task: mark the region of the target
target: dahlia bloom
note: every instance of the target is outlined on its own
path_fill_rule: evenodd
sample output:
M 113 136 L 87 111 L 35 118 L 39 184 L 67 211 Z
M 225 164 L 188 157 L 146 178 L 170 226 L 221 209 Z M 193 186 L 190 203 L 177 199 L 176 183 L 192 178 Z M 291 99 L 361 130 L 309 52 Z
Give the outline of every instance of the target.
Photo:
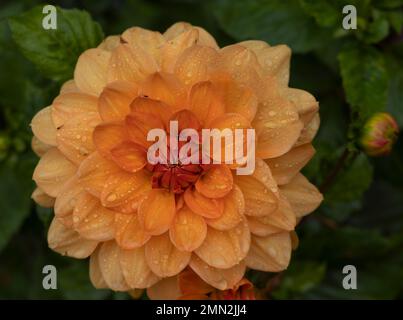
M 32 177 L 38 186 L 31 197 L 40 205 L 54 208 L 55 215 L 48 232 L 49 247 L 60 254 L 80 259 L 90 257 L 90 277 L 95 287 L 123 291 L 152 287 L 174 278 L 187 267 L 212 287 L 222 290 L 234 288 L 244 276 L 246 268 L 274 272 L 286 269 L 291 258 L 293 230 L 300 218 L 318 208 L 323 196 L 299 171 L 315 153 L 311 143 L 319 126 L 318 103 L 312 95 L 305 91 L 288 87 L 291 51 L 286 45 L 271 46 L 261 41 L 247 41 L 222 48 L 218 47 L 213 37 L 201 28 L 177 22 L 163 34 L 136 27 L 128 29 L 120 36 L 109 36 L 96 48 L 87 50 L 79 57 L 72 80 L 66 82 L 52 104 L 38 112 L 32 121 L 33 138 L 32 148 L 41 157 Z M 254 129 L 256 133 L 256 163 L 253 175 L 236 175 L 236 166 L 224 162 L 210 166 L 171 164 L 149 165 L 145 152 L 151 143 L 146 138 L 151 128 L 168 129 L 168 121 L 177 119 L 180 128 Z
M 373 156 L 381 156 L 388 155 L 391 151 L 397 139 L 399 131 L 399 128 L 394 118 L 390 114 L 386 113 L 376 113 L 367 121 L 363 128 L 360 142 L 363 149 L 368 155 Z

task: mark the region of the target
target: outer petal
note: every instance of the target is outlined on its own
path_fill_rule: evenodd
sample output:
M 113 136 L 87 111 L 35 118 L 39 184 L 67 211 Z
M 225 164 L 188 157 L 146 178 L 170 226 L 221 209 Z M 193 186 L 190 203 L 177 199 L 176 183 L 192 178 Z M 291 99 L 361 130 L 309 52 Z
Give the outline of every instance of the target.
M 32 194 L 31 197 L 36 203 L 43 207 L 49 208 L 53 207 L 55 202 L 55 198 L 51 197 L 44 192 L 44 191 L 39 188 L 36 188 Z
M 316 100 L 314 96 L 308 92 L 304 90 L 292 88 L 286 88 L 282 90 L 282 94 L 289 100 L 293 103 L 297 110 L 301 118 L 305 124 L 311 120 L 313 116 L 319 109 L 319 104 Z
M 35 154 L 39 157 L 41 157 L 48 151 L 52 148 L 52 146 L 44 143 L 41 141 L 35 136 L 33 136 L 31 142 L 31 147 Z
M 98 289 L 103 289 L 108 288 L 108 287 L 102 275 L 101 269 L 100 268 L 98 255 L 99 253 L 99 248 L 98 248 L 91 254 L 89 266 L 89 271 L 90 279 L 94 287 Z
M 158 67 L 153 57 L 148 54 L 140 47 L 133 43 L 131 44 L 121 44 L 113 51 L 108 68 L 108 83 L 117 80 L 124 80 L 138 83 L 144 80 L 149 75 L 157 71 Z
M 185 191 L 184 198 L 187 206 L 194 212 L 204 217 L 209 218 L 216 218 L 220 217 L 223 213 L 224 207 L 224 202 L 220 199 L 211 199 L 204 196 L 200 193 L 194 188 L 189 188 Z
M 107 122 L 112 121 L 117 121 L 122 120 L 129 114 L 130 110 L 130 104 L 138 94 L 139 87 L 135 83 L 121 80 L 122 81 L 115 81 L 107 85 L 102 92 L 99 98 L 98 105 L 99 103 L 99 112 L 102 120 Z
M 98 255 L 98 261 L 100 269 L 102 276 L 109 288 L 115 291 L 125 291 L 129 290 L 129 287 L 123 275 L 123 274 L 120 262 L 120 249 L 114 241 L 109 241 L 103 243 L 100 248 Z
M 257 270 L 269 272 L 278 272 L 287 268 L 291 257 L 291 251 L 292 251 L 290 235 L 288 232 L 271 235 L 266 237 L 259 237 L 253 236 L 252 239 L 250 250 L 246 259 L 246 263 L 248 267 Z
M 55 146 L 56 144 L 56 128 L 52 120 L 51 114 L 52 114 L 52 107 L 46 107 L 37 113 L 32 120 L 31 125 L 32 130 L 35 136 L 42 142 L 48 145 Z
M 179 22 L 174 24 L 169 28 L 165 31 L 164 36 L 167 40 L 171 40 L 183 33 L 191 29 L 196 29 L 198 32 L 199 37 L 198 40 L 198 44 L 205 46 L 207 46 L 218 49 L 218 46 L 215 40 L 207 31 L 200 27 L 194 26 L 188 23 L 183 22 Z
M 143 201 L 140 206 L 138 210 L 138 214 L 140 223 L 144 227 L 145 231 L 153 235 L 159 235 L 167 231 L 171 225 L 176 211 L 175 204 L 175 198 L 174 194 L 167 191 L 163 189 L 152 189 L 147 196 Z
M 301 217 L 306 215 L 312 212 L 319 206 L 323 199 L 322 195 L 315 186 L 308 181 L 302 174 L 297 174 L 289 183 L 281 187 L 281 193 L 286 197 L 290 204 L 297 217 Z
M 61 127 L 68 121 L 77 117 L 91 113 L 97 113 L 98 109 L 97 105 L 98 101 L 97 98 L 89 94 L 82 93 L 78 92 L 70 92 L 59 95 L 53 102 L 52 105 L 52 116 L 53 122 L 57 129 Z
M 284 230 L 267 223 L 262 222 L 261 220 L 265 220 L 258 217 L 249 216 L 247 217 L 248 223 L 248 225 L 252 234 L 263 237 L 271 235 L 277 233 L 284 232 Z
M 199 294 L 204 295 L 213 292 L 214 288 L 201 279 L 191 268 L 187 268 L 178 275 L 178 283 L 180 290 L 183 295 L 191 295 L 193 296 Z M 191 259 L 199 259 L 200 263 L 204 263 L 201 260 L 193 255 Z
M 78 59 L 76 67 L 74 73 L 74 80 L 78 88 L 83 92 L 97 96 L 101 93 L 103 89 L 107 82 L 107 70 L 109 62 L 111 58 L 111 53 L 105 50 L 97 48 L 89 49 L 82 53 Z
M 145 232 L 143 228 L 139 222 L 136 214 L 123 214 L 115 213 L 116 241 L 121 248 L 126 249 L 132 249 L 137 248 L 142 246 L 150 239 L 150 235 Z
M 116 213 L 103 207 L 98 199 L 88 193 L 82 193 L 79 198 L 73 212 L 73 222 L 74 228 L 83 238 L 101 241 L 105 241 L 113 239 L 115 235 L 114 219 Z
M 182 294 L 179 288 L 178 282 L 178 278 L 175 276 L 173 277 L 165 278 L 161 280 L 154 285 L 147 289 L 147 293 L 148 297 L 152 300 L 175 300 L 179 298 Z
M 123 274 L 126 281 L 130 288 L 147 288 L 155 284 L 159 279 L 151 270 L 148 265 L 146 260 L 144 247 L 140 247 L 135 249 L 125 250 L 121 249 L 120 254 L 120 263 Z
M 229 230 L 235 227 L 243 220 L 245 209 L 245 202 L 242 191 L 238 186 L 234 185 L 234 186 L 230 193 L 223 198 L 224 205 L 224 209 L 223 214 L 219 218 L 211 219 L 206 219 L 206 221 L 210 227 L 222 231 Z
M 236 227 L 227 231 L 219 231 L 212 228 L 208 228 L 206 239 L 203 243 L 195 252 L 201 259 L 212 267 L 221 268 L 230 268 L 234 266 L 244 259 L 249 249 L 250 243 L 250 236 L 249 229 L 245 220 Z
M 164 234 L 159 236 L 155 236 L 150 239 L 147 243 L 145 247 L 145 254 L 147 262 L 152 271 L 157 275 L 161 277 L 168 277 L 173 276 L 177 274 L 183 270 L 188 264 L 192 253 L 178 250 L 172 243 L 169 238 L 168 233 Z
M 95 249 L 98 243 L 97 241 L 83 239 L 77 232 L 76 233 L 73 229 L 67 228 L 55 218 L 54 218 L 49 228 L 48 233 L 48 239 L 49 247 L 53 250 L 63 255 L 65 255 L 79 259 L 87 258 Z
M 116 35 L 112 35 L 107 37 L 98 45 L 98 48 L 108 51 L 113 51 L 120 43 L 120 36 Z
M 246 269 L 244 261 L 242 261 L 234 266 L 230 268 L 225 269 L 221 269 L 215 268 L 205 263 L 205 262 L 195 255 L 193 254 L 189 265 L 203 280 L 212 286 L 220 290 L 225 290 L 231 288 L 238 282 L 241 280 L 245 273 L 245 269 Z
M 40 188 L 50 196 L 55 197 L 59 194 L 60 190 L 65 182 L 75 173 L 76 167 L 68 160 L 64 157 L 58 149 L 52 148 L 41 158 L 33 174 L 33 179 Z
M 231 190 L 233 186 L 233 179 L 232 174 L 229 168 L 225 165 L 215 165 L 205 174 L 199 178 L 195 185 L 197 191 L 206 197 L 211 198 L 219 198 L 223 197 L 228 194 Z
M 78 92 L 80 91 L 76 85 L 74 80 L 72 79 L 67 81 L 62 85 L 62 86 L 60 90 L 60 95 L 67 93 Z
M 301 132 L 301 134 L 298 140 L 295 145 L 296 146 L 297 146 L 311 142 L 316 135 L 318 131 L 320 123 L 320 118 L 319 113 L 317 113 L 313 116 L 312 120 L 307 123 Z
M 79 197 L 84 191 L 83 186 L 79 183 L 76 175 L 74 175 L 64 184 L 59 193 L 56 199 L 54 209 L 55 215 L 59 218 L 68 217 L 66 216 L 71 216 L 76 205 Z
M 292 178 L 305 166 L 314 155 L 315 151 L 311 144 L 307 144 L 294 148 L 285 154 L 277 158 L 267 159 L 266 162 L 270 167 L 273 175 L 278 184 L 281 185 L 289 183 Z
M 171 227 L 169 231 L 170 238 L 172 242 L 179 250 L 191 252 L 200 246 L 204 240 L 206 236 L 207 232 L 207 226 L 204 218 L 190 210 L 188 207 L 184 206 L 176 213 Z

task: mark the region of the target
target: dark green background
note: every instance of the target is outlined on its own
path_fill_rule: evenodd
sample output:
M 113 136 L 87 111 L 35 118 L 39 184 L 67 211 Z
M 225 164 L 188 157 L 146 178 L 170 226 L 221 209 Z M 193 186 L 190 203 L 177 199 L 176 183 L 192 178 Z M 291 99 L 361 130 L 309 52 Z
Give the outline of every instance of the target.
M 248 275 L 258 288 L 272 287 L 270 297 L 277 299 L 398 299 L 403 297 L 403 142 L 399 140 L 390 157 L 371 159 L 356 150 L 362 124 L 375 112 L 388 111 L 397 119 L 399 126 L 403 127 L 403 0 L 352 0 L 348 1 L 298 0 L 230 0 L 208 1 L 197 0 L 57 1 L 59 7 L 85 9 L 91 16 L 75 11 L 60 11 L 59 18 L 61 28 L 56 35 L 43 30 L 38 22 L 41 17 L 40 8 L 27 12 L 42 2 L 34 1 L 2 1 L 0 5 L 0 298 L 117 299 L 126 299 L 129 295 L 103 290 L 93 290 L 88 278 L 88 262 L 61 257 L 47 248 L 46 233 L 52 211 L 37 207 L 29 198 L 34 186 L 31 177 L 37 159 L 30 149 L 30 119 L 40 109 L 50 104 L 62 82 L 71 76 L 77 56 L 86 48 L 97 45 L 103 35 L 119 34 L 132 25 L 162 31 L 177 21 L 186 21 L 203 27 L 213 35 L 221 46 L 246 39 L 264 40 L 272 44 L 285 43 L 293 49 L 291 72 L 291 86 L 308 90 L 320 101 L 321 127 L 314 144 L 318 154 L 303 171 L 316 185 L 320 186 L 335 166 L 345 148 L 357 156 L 349 158 L 325 195 L 325 201 L 318 210 L 299 224 L 300 246 L 293 256 L 291 264 L 279 281 L 272 280 L 273 274 L 252 272 Z M 341 28 L 342 8 L 346 4 L 355 4 L 358 11 L 358 30 L 345 31 Z M 42 267 L 49 263 L 58 268 L 58 290 L 43 290 L 42 285 Z M 358 290 L 344 290 L 341 284 L 343 265 L 354 264 L 358 271 Z M 67 26 L 70 21 L 76 29 Z

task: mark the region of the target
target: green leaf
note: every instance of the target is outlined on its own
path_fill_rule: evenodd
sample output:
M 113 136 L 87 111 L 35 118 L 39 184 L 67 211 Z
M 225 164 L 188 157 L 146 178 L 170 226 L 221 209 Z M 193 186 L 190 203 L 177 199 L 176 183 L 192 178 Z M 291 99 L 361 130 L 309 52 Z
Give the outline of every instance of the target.
M 31 176 L 33 169 L 33 162 L 31 157 L 24 158 L 13 164 L 9 161 L 1 164 L 0 169 L 0 251 L 5 247 L 10 239 L 19 228 L 25 219 L 29 215 L 31 204 L 30 195 L 33 189 L 33 184 L 31 180 Z
M 302 9 L 297 0 L 290 1 L 272 0 L 260 0 L 242 1 L 220 0 L 212 3 L 211 9 L 217 18 L 222 28 L 230 35 L 238 40 L 254 39 L 267 41 L 270 45 L 282 44 L 286 44 L 290 46 L 294 52 L 307 52 L 323 45 L 328 41 L 328 35 L 327 31 L 318 27 L 313 18 L 308 16 Z
M 364 120 L 371 116 L 373 113 L 383 111 L 386 105 L 388 88 L 388 76 L 383 55 L 372 47 L 351 47 L 343 49 L 338 57 L 340 65 L 343 85 L 348 103 L 351 105 L 352 111 L 357 113 L 360 120 Z
M 342 14 L 340 14 L 342 11 L 342 7 L 337 5 L 334 1 L 328 1 L 306 0 L 300 0 L 301 5 L 305 12 L 310 15 L 314 17 L 319 26 L 328 27 L 333 26 L 337 24 L 341 25 Z
M 45 16 L 42 12 L 42 6 L 38 6 L 33 9 L 10 19 L 9 22 L 13 37 L 23 54 L 36 65 L 43 74 L 57 81 L 66 80 L 72 77 L 75 64 L 78 57 L 84 50 L 97 46 L 103 38 L 103 34 L 100 25 L 92 20 L 90 16 L 87 12 L 74 9 L 65 9 L 57 8 L 57 30 L 45 30 L 42 26 L 42 20 Z

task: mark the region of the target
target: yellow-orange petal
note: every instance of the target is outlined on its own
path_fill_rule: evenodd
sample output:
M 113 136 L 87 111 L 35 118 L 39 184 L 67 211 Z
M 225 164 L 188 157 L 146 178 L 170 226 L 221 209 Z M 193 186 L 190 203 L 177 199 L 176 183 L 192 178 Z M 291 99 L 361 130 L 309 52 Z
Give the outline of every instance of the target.
M 130 173 L 123 171 L 110 175 L 108 179 L 104 182 L 104 187 L 102 191 L 100 199 L 102 204 L 107 207 L 115 207 L 127 203 L 128 199 L 132 196 L 139 192 L 142 192 L 142 188 L 145 184 L 149 184 L 149 176 L 144 170 L 134 173 Z
M 62 127 L 67 121 L 80 116 L 84 115 L 88 113 L 98 113 L 98 101 L 96 97 L 89 94 L 77 92 L 71 92 L 69 93 L 62 94 L 55 98 L 52 104 L 52 118 L 54 125 L 58 128 Z
M 141 186 L 133 193 L 121 204 L 117 206 L 113 207 L 113 210 L 124 214 L 129 214 L 136 213 L 142 201 L 146 198 L 152 187 L 150 183 L 146 183 Z
M 267 223 L 262 222 L 260 217 L 247 216 L 248 224 L 248 225 L 252 234 L 263 237 L 266 236 L 277 233 L 284 232 L 284 230 Z
M 225 290 L 233 287 L 236 283 L 240 281 L 245 274 L 246 268 L 244 260 L 230 268 L 225 269 L 221 269 L 213 267 L 206 263 L 194 254 L 193 253 L 191 260 L 189 264 L 193 271 L 208 284 L 220 290 Z
M 235 176 L 235 183 L 239 186 L 242 191 L 245 201 L 245 214 L 251 216 L 264 216 L 268 215 L 276 210 L 278 205 L 278 199 L 276 195 L 266 184 L 252 176 L 243 176 Z
M 73 212 L 73 227 L 83 238 L 100 241 L 105 241 L 113 239 L 115 235 L 115 225 L 114 227 L 115 212 L 103 207 L 98 199 L 88 193 L 82 193 L 78 199 Z
M 59 193 L 64 184 L 70 177 L 74 175 L 76 169 L 75 165 L 71 162 L 56 148 L 53 148 L 46 152 L 40 160 L 34 171 L 33 175 L 33 179 L 40 188 L 49 195 L 55 198 Z
M 224 208 L 223 213 L 220 217 L 213 219 L 206 219 L 207 224 L 215 229 L 223 231 L 231 229 L 235 227 L 243 220 L 245 209 L 245 203 L 242 191 L 236 184 L 234 186 L 230 193 L 224 197 L 223 201 L 224 203 Z
M 103 123 L 99 125 L 94 129 L 93 134 L 93 142 L 98 152 L 103 156 L 108 159 L 112 159 L 110 152 L 112 149 L 116 147 L 123 142 L 128 140 L 128 133 L 125 126 L 122 122 L 111 122 L 107 123 Z
M 98 103 L 99 113 L 103 121 L 107 122 L 123 120 L 130 112 L 130 104 L 138 94 L 139 87 L 135 83 L 127 81 L 119 80 L 121 81 L 115 81 L 107 85 L 102 92 L 99 98 Z
M 98 243 L 97 241 L 84 239 L 77 232 L 70 228 L 66 228 L 57 218 L 54 218 L 49 228 L 47 237 L 49 246 L 51 249 L 63 255 L 65 255 L 79 259 L 83 259 L 88 257 L 95 249 Z
M 98 254 L 98 260 L 99 266 L 102 276 L 106 283 L 109 288 L 115 291 L 125 291 L 129 290 L 129 287 L 123 275 L 123 274 L 120 262 L 120 249 L 118 245 L 113 241 L 109 241 L 101 244 Z
M 285 197 L 281 193 L 278 203 L 278 208 L 273 212 L 268 215 L 260 217 L 256 219 L 265 224 L 268 224 L 277 228 L 289 231 L 294 230 L 296 223 L 296 216 L 289 203 Z
M 288 232 L 284 232 L 263 237 L 252 236 L 251 246 L 248 255 L 245 260 L 247 267 L 257 270 L 269 272 L 278 272 L 287 268 L 291 257 L 291 251 L 292 251 L 290 235 Z
M 198 180 L 195 185 L 197 191 L 206 197 L 211 198 L 221 198 L 228 194 L 231 190 L 233 186 L 233 179 L 231 171 L 226 165 L 214 165 L 207 173 L 201 176 Z
M 96 289 L 104 289 L 108 288 L 108 287 L 102 275 L 102 273 L 100 269 L 99 260 L 98 262 L 99 247 L 91 254 L 90 258 L 89 267 L 89 274 L 91 282 Z
M 97 96 L 99 96 L 107 82 L 107 71 L 109 62 L 111 58 L 111 52 L 98 48 L 92 48 L 94 49 L 89 49 L 83 52 L 78 59 L 74 73 L 74 80 L 78 88 L 83 92 Z
M 93 152 L 95 148 L 93 142 L 92 136 L 95 127 L 99 124 L 101 120 L 98 113 L 93 112 L 89 112 L 78 115 L 66 121 L 63 125 L 57 132 L 57 145 L 59 150 L 71 161 L 76 164 L 81 163 L 87 156 Z
M 178 276 L 178 283 L 180 290 L 183 295 L 191 295 L 193 296 L 197 294 L 207 294 L 213 291 L 214 288 L 201 279 L 191 268 L 187 268 L 181 272 Z M 192 259 L 200 259 L 192 255 Z
M 77 175 L 74 175 L 64 184 L 56 198 L 54 209 L 55 215 L 59 218 L 67 217 L 73 213 L 74 208 L 77 203 L 79 197 L 84 191 L 83 187 L 78 181 Z
M 122 171 L 113 161 L 103 158 L 98 152 L 94 152 L 83 161 L 80 165 L 77 172 L 78 177 L 80 183 L 86 191 L 99 198 L 100 198 L 103 189 L 106 181 L 109 177 L 117 174 Z
M 139 222 L 136 214 L 125 214 L 115 213 L 116 241 L 121 248 L 126 249 L 131 249 L 138 248 L 142 246 L 150 239 L 150 235 L 145 232 L 143 228 Z
M 147 288 L 147 294 L 150 300 L 175 300 L 179 298 L 182 294 L 180 291 L 178 284 L 178 278 L 175 276 L 172 277 L 164 278 L 151 287 Z
M 148 54 L 152 56 L 159 66 L 161 58 L 160 54 L 161 48 L 166 42 L 165 38 L 159 32 L 147 30 L 139 27 L 133 27 L 124 31 L 121 37 L 126 43 L 132 44 L 141 48 Z
M 179 210 L 176 213 L 169 231 L 170 238 L 172 242 L 178 249 L 182 251 L 186 251 L 190 252 L 196 249 L 201 245 L 205 238 L 207 233 L 207 226 L 205 221 L 203 217 L 191 211 L 186 205 Z
M 224 207 L 224 202 L 220 199 L 211 199 L 206 197 L 200 193 L 193 187 L 189 187 L 184 194 L 184 199 L 187 206 L 194 212 L 206 218 L 216 218 L 220 217 L 223 213 Z
M 120 265 L 125 279 L 130 288 L 147 288 L 153 285 L 159 281 L 159 277 L 153 273 L 148 265 L 145 255 L 145 247 L 138 247 L 140 248 L 128 249 L 120 249 Z
M 31 142 L 31 147 L 35 154 L 39 157 L 41 157 L 48 151 L 52 148 L 52 146 L 44 143 L 37 138 L 38 137 L 33 136 Z
M 134 143 L 130 141 L 125 141 L 117 146 L 110 151 L 111 155 L 114 162 L 123 169 L 129 172 L 136 172 L 142 169 L 146 166 L 147 162 L 147 156 L 146 149 L 140 145 Z
M 197 42 L 199 45 L 208 46 L 213 48 L 218 49 L 218 46 L 214 38 L 207 31 L 200 27 L 196 26 L 192 26 L 191 24 L 184 22 L 177 22 L 170 27 L 165 31 L 163 35 L 167 40 L 171 40 L 177 37 L 183 33 L 192 29 L 194 29 L 198 31 L 198 38 Z
M 44 192 L 44 191 L 39 188 L 36 188 L 32 194 L 31 197 L 36 203 L 43 207 L 49 208 L 53 207 L 55 202 L 55 198 L 51 197 Z
M 299 173 L 291 180 L 288 184 L 281 186 L 281 193 L 286 197 L 297 217 L 301 217 L 306 215 L 312 212 L 319 206 L 323 199 L 322 195 L 317 188 L 306 179 L 303 175 Z
M 181 251 L 174 246 L 170 240 L 168 233 L 166 233 L 158 236 L 154 236 L 146 243 L 145 248 L 145 256 L 148 264 L 151 270 L 157 275 L 161 277 L 168 277 L 173 276 L 177 274 L 183 270 L 188 264 L 191 256 L 191 252 Z
M 75 81 L 72 79 L 67 81 L 66 81 L 62 86 L 59 93 L 60 93 L 60 95 L 68 93 L 76 92 L 80 92 L 80 91 L 76 85 Z
M 225 106 L 220 96 L 218 91 L 210 81 L 205 81 L 194 84 L 191 88 L 186 106 L 197 116 L 202 125 L 208 124 L 215 119 L 223 115 L 225 111 Z
M 52 107 L 49 106 L 39 111 L 34 117 L 31 122 L 31 127 L 34 134 L 40 141 L 48 145 L 55 146 L 56 144 L 56 128 L 52 120 Z
M 193 85 L 196 83 L 206 81 L 209 79 L 210 74 L 211 66 L 214 65 L 218 57 L 218 54 L 216 50 L 210 47 L 197 45 L 195 45 L 186 49 L 182 54 L 177 61 L 175 65 L 174 72 L 177 77 L 186 85 Z
M 151 55 L 147 54 L 141 47 L 133 43 L 129 44 L 123 43 L 118 46 L 113 52 L 110 59 L 107 74 L 108 83 L 118 80 L 123 80 L 138 83 L 144 80 L 149 75 L 159 70 L 157 64 Z
M 220 231 L 210 227 L 208 229 L 206 238 L 202 245 L 197 249 L 195 251 L 199 258 L 208 264 L 213 267 L 225 269 L 226 268 L 230 268 L 234 266 L 244 259 L 249 249 L 250 243 L 250 232 L 245 218 L 245 220 L 236 227 L 230 230 L 224 231 Z
M 274 178 L 279 185 L 283 185 L 289 183 L 294 176 L 304 167 L 313 156 L 315 152 L 315 150 L 311 144 L 305 144 L 298 147 L 295 147 L 285 154 L 279 157 L 275 158 L 267 159 L 266 162 L 269 165 Z
M 113 51 L 120 43 L 120 36 L 116 35 L 110 35 L 112 36 L 107 36 L 98 46 L 98 48 L 108 51 Z
M 310 143 L 316 135 L 318 131 L 320 123 L 320 118 L 319 113 L 316 113 L 313 117 L 304 127 L 301 132 L 301 134 L 295 145 L 296 146 L 302 145 L 303 144 Z
M 308 92 L 304 90 L 293 88 L 284 88 L 281 92 L 285 97 L 293 103 L 297 110 L 301 119 L 302 119 L 305 124 L 311 120 L 314 114 L 318 111 L 319 107 L 319 103 L 318 102 L 313 95 Z
M 175 205 L 175 198 L 174 194 L 164 189 L 152 189 L 147 196 L 142 202 L 138 210 L 138 214 L 139 220 L 141 224 L 146 232 L 152 235 L 159 235 L 165 232 L 169 229 L 172 224 L 173 219 L 175 215 L 176 210 Z

